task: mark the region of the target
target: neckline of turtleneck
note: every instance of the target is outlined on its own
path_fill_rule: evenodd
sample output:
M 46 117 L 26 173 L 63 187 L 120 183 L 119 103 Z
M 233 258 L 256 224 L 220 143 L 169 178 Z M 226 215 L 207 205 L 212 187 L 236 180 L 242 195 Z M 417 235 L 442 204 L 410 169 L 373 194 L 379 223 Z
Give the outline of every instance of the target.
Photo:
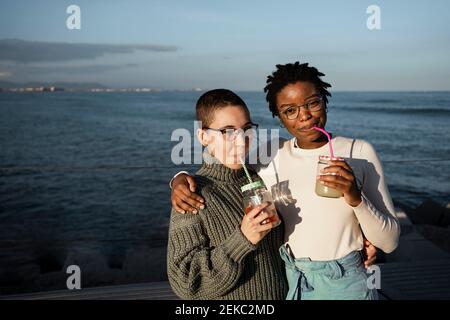
M 233 169 L 229 168 L 224 165 L 216 158 L 206 152 L 203 155 L 203 160 L 204 158 L 203 164 L 197 174 L 219 181 L 231 183 L 237 183 L 241 184 L 243 179 L 246 176 L 243 168 L 237 169 Z

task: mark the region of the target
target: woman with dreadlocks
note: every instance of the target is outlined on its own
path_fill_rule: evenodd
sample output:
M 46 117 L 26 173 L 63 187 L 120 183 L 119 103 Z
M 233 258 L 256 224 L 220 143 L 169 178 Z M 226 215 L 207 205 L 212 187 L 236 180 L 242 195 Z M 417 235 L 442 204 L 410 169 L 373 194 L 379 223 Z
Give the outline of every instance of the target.
M 372 145 L 364 140 L 330 135 L 331 141 L 325 134 L 328 98 L 332 95 L 326 90 L 332 86 L 320 78 L 325 75 L 306 63 L 296 62 L 292 64 L 277 65 L 275 71 L 267 77 L 266 98 L 273 117 L 278 117 L 281 123 L 293 137 L 288 140 L 280 140 L 278 149 L 268 165 L 257 165 L 253 167 L 275 196 L 277 209 L 284 222 L 284 243 L 280 248 L 280 256 L 284 260 L 289 289 L 286 299 L 377 299 L 377 294 L 374 284 L 364 268 L 363 253 L 367 241 L 388 254 L 397 247 L 400 230 L 399 224 L 385 180 L 381 163 Z M 180 210 L 198 205 L 199 196 L 192 192 L 186 196 L 185 189 L 195 190 L 195 181 L 186 174 L 179 174 L 173 182 L 172 203 Z M 329 153 L 330 141 L 338 158 L 322 159 L 328 165 L 317 173 L 318 158 Z M 316 184 L 335 190 L 340 196 L 334 198 L 321 196 L 316 193 Z

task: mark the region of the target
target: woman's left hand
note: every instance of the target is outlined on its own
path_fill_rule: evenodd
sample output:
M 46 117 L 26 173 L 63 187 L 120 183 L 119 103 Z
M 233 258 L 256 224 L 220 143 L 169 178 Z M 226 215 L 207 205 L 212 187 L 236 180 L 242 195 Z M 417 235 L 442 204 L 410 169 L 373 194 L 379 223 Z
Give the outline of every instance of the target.
M 356 184 L 356 179 L 352 170 L 350 166 L 343 160 L 331 160 L 328 162 L 329 166 L 325 168 L 321 171 L 321 174 L 318 178 L 324 185 L 338 190 L 342 192 L 345 200 L 350 206 L 355 207 L 359 205 L 362 202 L 361 193 Z

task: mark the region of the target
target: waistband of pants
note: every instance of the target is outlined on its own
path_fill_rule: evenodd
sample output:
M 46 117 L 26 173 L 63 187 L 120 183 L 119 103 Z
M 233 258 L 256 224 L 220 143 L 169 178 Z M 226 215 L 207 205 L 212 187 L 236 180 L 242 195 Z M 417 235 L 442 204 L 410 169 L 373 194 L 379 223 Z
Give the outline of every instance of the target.
M 313 261 L 308 258 L 304 258 L 294 259 L 284 244 L 279 249 L 281 258 L 284 260 L 286 269 L 290 271 L 288 275 L 289 290 L 286 299 L 291 300 L 300 299 L 302 292 L 307 292 L 315 290 L 308 281 L 308 275 L 315 274 L 322 275 L 334 280 L 342 278 L 346 271 L 357 268 L 363 264 L 362 255 L 360 251 L 353 251 L 340 259 L 325 261 Z

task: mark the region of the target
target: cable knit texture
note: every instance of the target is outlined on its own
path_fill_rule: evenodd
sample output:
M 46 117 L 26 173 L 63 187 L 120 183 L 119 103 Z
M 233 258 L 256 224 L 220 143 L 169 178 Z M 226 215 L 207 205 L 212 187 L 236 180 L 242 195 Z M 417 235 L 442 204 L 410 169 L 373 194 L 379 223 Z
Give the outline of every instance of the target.
M 245 173 L 242 169 L 238 170 L 233 170 L 217 163 L 204 164 L 194 177 L 197 183 L 197 191 L 205 200 L 205 209 L 200 210 L 199 214 L 181 214 L 172 209 L 169 232 L 167 273 L 173 291 L 182 299 L 225 299 L 234 300 L 263 299 L 267 300 L 276 299 L 280 300 L 286 298 L 287 288 L 283 265 L 278 253 L 278 249 L 282 244 L 282 225 L 273 229 L 256 246 L 249 242 L 240 230 L 244 209 L 240 187 L 247 183 Z M 253 174 L 254 179 L 258 179 L 257 175 Z

